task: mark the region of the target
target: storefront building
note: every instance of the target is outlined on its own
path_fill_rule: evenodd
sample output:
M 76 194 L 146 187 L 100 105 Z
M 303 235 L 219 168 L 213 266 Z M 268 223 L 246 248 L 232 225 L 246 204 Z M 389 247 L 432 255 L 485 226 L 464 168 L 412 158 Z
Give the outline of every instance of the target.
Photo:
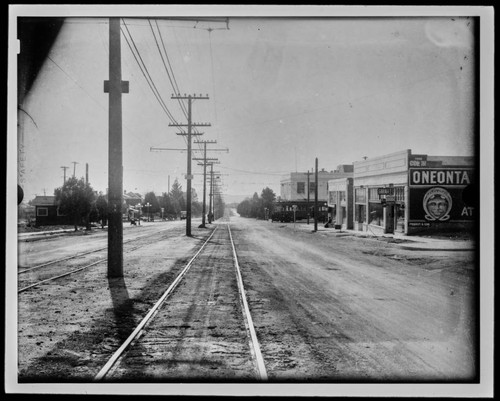
M 354 162 L 354 204 L 353 217 L 355 230 L 368 231 L 375 233 L 397 233 L 412 234 L 425 231 L 441 231 L 470 227 L 475 218 L 474 205 L 464 203 L 464 193 L 470 192 L 471 185 L 475 184 L 474 161 L 472 157 L 431 156 L 420 154 L 412 154 L 410 149 L 382 156 Z
M 350 178 L 341 178 L 328 181 L 328 205 L 331 221 L 333 226 L 338 229 L 353 229 L 353 183 L 352 172 Z

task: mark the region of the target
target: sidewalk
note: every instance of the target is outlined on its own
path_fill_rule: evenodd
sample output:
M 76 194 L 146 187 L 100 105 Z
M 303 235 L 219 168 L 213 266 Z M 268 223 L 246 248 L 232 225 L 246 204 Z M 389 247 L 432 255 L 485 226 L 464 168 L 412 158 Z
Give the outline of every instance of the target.
M 318 224 L 317 231 L 318 233 L 340 237 L 350 236 L 355 237 L 361 237 L 367 239 L 371 239 L 379 241 L 385 239 L 401 249 L 411 250 L 438 251 L 471 251 L 476 249 L 476 242 L 473 240 L 460 240 L 435 238 L 416 236 L 408 236 L 400 233 L 390 234 L 376 234 L 371 232 L 329 228 L 325 228 L 323 224 Z M 314 229 L 314 223 L 307 224 L 305 223 L 296 223 L 294 228 L 294 223 L 278 223 L 274 222 L 273 224 L 285 224 L 290 225 L 290 229 L 312 232 Z

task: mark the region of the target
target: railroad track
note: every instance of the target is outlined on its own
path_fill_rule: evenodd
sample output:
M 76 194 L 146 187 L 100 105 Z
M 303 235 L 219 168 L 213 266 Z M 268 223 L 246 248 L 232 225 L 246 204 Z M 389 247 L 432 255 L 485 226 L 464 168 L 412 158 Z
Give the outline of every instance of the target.
M 253 381 L 267 381 L 267 373 L 248 305 L 235 247 L 229 224 L 220 223 L 181 271 L 165 292 L 94 378 L 95 382 L 113 382 L 197 380 L 215 379 Z
M 18 271 L 18 293 L 29 290 L 41 284 L 59 279 L 81 271 L 107 261 L 107 246 L 106 246 L 66 257 L 46 262 L 42 264 L 25 268 Z M 158 234 L 160 239 L 165 238 L 164 233 L 167 232 L 166 238 L 168 238 L 168 234 L 177 235 L 176 232 L 170 229 L 165 229 L 152 234 L 152 233 L 136 236 L 123 242 L 124 246 L 124 252 L 131 252 L 151 243 L 151 239 L 155 239 Z

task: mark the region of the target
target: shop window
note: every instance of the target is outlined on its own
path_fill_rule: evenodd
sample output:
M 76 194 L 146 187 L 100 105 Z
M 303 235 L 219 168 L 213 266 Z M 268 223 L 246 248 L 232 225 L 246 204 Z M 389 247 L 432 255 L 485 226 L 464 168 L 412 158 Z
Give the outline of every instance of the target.
M 379 188 L 369 188 L 369 200 L 371 201 L 375 200 L 379 200 L 378 189 Z
M 333 205 L 337 203 L 337 192 L 335 191 L 330 191 L 329 194 L 329 198 L 328 202 Z
M 376 203 L 370 202 L 369 205 L 369 224 L 371 224 L 381 226 L 383 225 L 383 208 L 381 204 L 380 203 Z
M 305 193 L 305 183 L 303 182 L 297 182 L 297 194 L 301 194 Z
M 346 191 L 339 191 L 339 197 L 341 202 L 345 202 L 346 200 Z
M 365 223 L 366 221 L 366 206 L 364 205 L 356 205 L 355 212 L 355 221 L 357 221 L 359 223 Z
M 366 201 L 366 189 L 364 188 L 356 188 L 355 191 L 355 202 L 360 203 L 365 203 Z
M 395 187 L 395 200 L 398 202 L 404 202 L 405 200 L 404 191 L 404 187 Z
M 37 208 L 37 216 L 48 216 L 48 208 L 44 207 L 41 207 Z
M 310 182 L 309 185 L 309 191 L 310 193 L 315 192 L 316 187 L 316 183 L 314 182 Z

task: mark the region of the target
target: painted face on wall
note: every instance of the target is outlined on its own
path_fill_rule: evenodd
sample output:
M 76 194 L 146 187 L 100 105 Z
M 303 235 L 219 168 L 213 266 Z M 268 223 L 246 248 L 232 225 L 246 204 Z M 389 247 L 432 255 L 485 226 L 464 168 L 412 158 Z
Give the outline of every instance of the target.
M 427 203 L 427 208 L 432 216 L 438 219 L 443 216 L 446 212 L 448 208 L 448 204 L 447 200 L 442 197 L 438 196 L 433 197 L 435 198 L 430 199 Z
M 448 191 L 443 188 L 439 187 L 435 187 L 430 189 L 425 195 L 423 199 L 423 207 L 426 213 L 425 218 L 430 221 L 445 221 L 450 218 L 449 213 L 451 209 L 452 205 L 452 200 L 451 196 Z

